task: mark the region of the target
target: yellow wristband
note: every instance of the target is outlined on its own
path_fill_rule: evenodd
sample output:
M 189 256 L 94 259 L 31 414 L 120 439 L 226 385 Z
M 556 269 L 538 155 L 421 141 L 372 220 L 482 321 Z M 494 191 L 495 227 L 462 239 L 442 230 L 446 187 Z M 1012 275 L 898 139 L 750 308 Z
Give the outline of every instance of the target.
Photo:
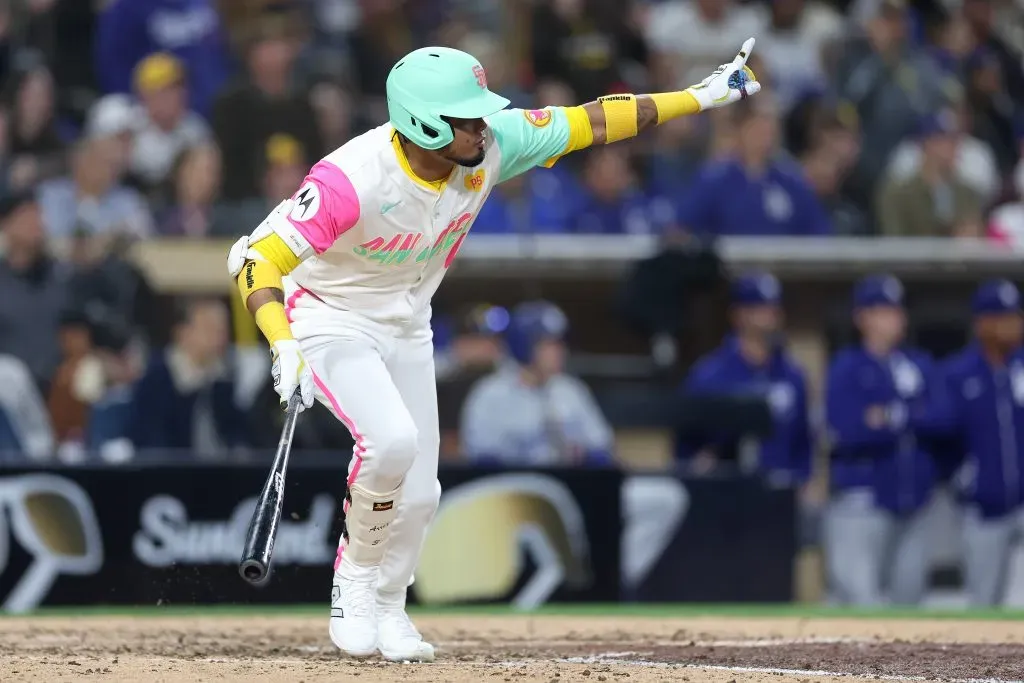
M 649 95 L 656 105 L 658 113 L 658 124 L 678 117 L 695 114 L 701 111 L 699 104 L 692 94 L 684 91 L 676 91 L 678 92 L 658 93 Z
M 249 260 L 245 265 L 237 280 L 238 286 L 241 293 L 243 302 L 246 303 L 251 294 L 261 289 L 270 288 L 278 289 L 283 291 L 282 274 L 276 265 L 267 261 L 259 260 Z
M 598 99 L 602 106 L 605 116 L 606 142 L 610 143 L 636 136 L 638 131 L 638 107 L 635 95 L 629 94 L 605 96 Z
M 255 313 L 255 319 L 258 326 L 271 345 L 279 341 L 294 339 L 290 327 L 284 307 L 280 302 L 272 301 L 261 306 Z

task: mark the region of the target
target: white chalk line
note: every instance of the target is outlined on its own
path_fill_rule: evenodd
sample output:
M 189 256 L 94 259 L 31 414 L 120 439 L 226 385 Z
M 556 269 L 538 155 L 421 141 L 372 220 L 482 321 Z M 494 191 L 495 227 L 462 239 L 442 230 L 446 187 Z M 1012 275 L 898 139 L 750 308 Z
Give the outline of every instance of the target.
M 944 679 L 937 679 L 918 676 L 908 676 L 873 674 L 858 674 L 849 672 L 776 668 L 689 664 L 679 664 L 631 659 L 625 657 L 634 657 L 642 653 L 628 651 L 603 653 L 593 656 L 564 658 L 553 660 L 559 663 L 600 665 L 613 665 L 666 669 L 684 669 L 741 673 L 756 673 L 774 675 L 787 675 L 817 677 L 855 677 L 870 678 L 874 680 L 904 682 L 941 680 L 947 683 L 1024 683 L 1020 680 L 988 678 Z M 257 658 L 252 661 L 217 657 L 200 660 L 210 663 L 227 664 L 304 664 L 309 662 L 301 658 Z M 539 658 L 530 660 L 512 660 L 492 663 L 474 662 L 472 664 L 489 668 L 509 668 L 541 664 L 545 661 Z M 371 663 L 399 666 L 403 665 L 371 659 Z
M 858 677 L 889 681 L 933 681 L 940 680 L 946 683 L 1024 683 L 1024 681 L 990 678 L 938 679 L 919 676 L 909 676 L 874 674 L 858 674 L 849 672 L 776 668 L 691 664 L 674 664 L 641 660 L 622 659 L 623 656 L 635 655 L 637 653 L 618 653 L 610 652 L 587 657 L 573 657 L 556 660 L 567 663 L 590 664 L 615 664 L 651 668 L 666 668 L 722 671 L 734 673 L 758 673 L 774 675 L 795 675 L 821 677 Z
M 784 646 L 841 644 L 858 645 L 876 644 L 885 641 L 874 639 L 864 639 L 829 637 L 810 637 L 806 638 L 768 638 L 737 640 L 697 640 L 693 639 L 651 640 L 640 638 L 635 640 L 615 639 L 623 645 L 641 645 L 645 647 L 716 647 L 761 648 Z M 476 639 L 439 642 L 437 646 L 457 648 L 497 646 L 506 647 L 578 647 L 594 640 L 606 640 L 608 636 L 596 635 L 592 638 L 581 637 L 573 640 L 556 640 L 548 639 L 536 640 L 526 639 L 520 640 Z M 944 645 L 928 641 L 933 645 Z

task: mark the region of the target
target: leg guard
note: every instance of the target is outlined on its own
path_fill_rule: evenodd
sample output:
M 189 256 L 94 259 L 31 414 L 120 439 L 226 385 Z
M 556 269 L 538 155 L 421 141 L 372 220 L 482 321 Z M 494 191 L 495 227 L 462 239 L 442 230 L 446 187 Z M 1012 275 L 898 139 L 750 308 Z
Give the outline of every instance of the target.
M 378 567 L 382 559 L 386 548 L 391 525 L 397 515 L 402 485 L 389 492 L 381 493 L 372 492 L 355 483 L 348 486 L 345 502 L 345 517 L 335 570 L 340 570 L 347 564 L 361 568 Z

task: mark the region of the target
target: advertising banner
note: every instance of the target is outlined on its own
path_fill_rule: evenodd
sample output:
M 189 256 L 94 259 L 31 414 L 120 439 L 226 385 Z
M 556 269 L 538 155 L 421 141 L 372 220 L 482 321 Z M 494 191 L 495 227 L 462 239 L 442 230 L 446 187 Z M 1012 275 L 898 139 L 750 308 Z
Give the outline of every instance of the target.
M 222 467 L 186 466 L 35 471 L 0 470 L 0 610 L 18 612 L 42 605 L 272 603 L 329 602 L 331 573 L 341 526 L 340 503 L 347 472 L 342 468 L 294 466 L 288 473 L 283 517 L 274 549 L 273 574 L 265 586 L 254 588 L 238 577 L 237 566 L 255 500 L 268 472 L 264 466 Z M 511 602 L 526 609 L 551 601 L 613 601 L 618 599 L 621 474 L 614 470 L 501 471 L 452 467 L 440 473 L 444 493 L 417 572 L 414 596 L 420 603 Z

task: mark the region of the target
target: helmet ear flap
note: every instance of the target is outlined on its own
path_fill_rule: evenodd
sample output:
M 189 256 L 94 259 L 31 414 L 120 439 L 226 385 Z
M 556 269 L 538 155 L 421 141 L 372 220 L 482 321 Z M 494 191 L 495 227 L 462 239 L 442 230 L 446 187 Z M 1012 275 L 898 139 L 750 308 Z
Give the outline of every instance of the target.
M 425 135 L 430 138 L 435 139 L 440 137 L 440 132 L 434 128 L 422 122 L 417 122 L 413 118 L 413 125 L 418 125 Z
M 454 138 L 454 130 L 439 116 L 431 115 L 426 112 L 412 112 L 413 107 L 404 106 L 393 98 L 389 96 L 388 103 L 392 124 L 397 131 L 414 144 L 425 149 L 436 150 L 448 145 Z

